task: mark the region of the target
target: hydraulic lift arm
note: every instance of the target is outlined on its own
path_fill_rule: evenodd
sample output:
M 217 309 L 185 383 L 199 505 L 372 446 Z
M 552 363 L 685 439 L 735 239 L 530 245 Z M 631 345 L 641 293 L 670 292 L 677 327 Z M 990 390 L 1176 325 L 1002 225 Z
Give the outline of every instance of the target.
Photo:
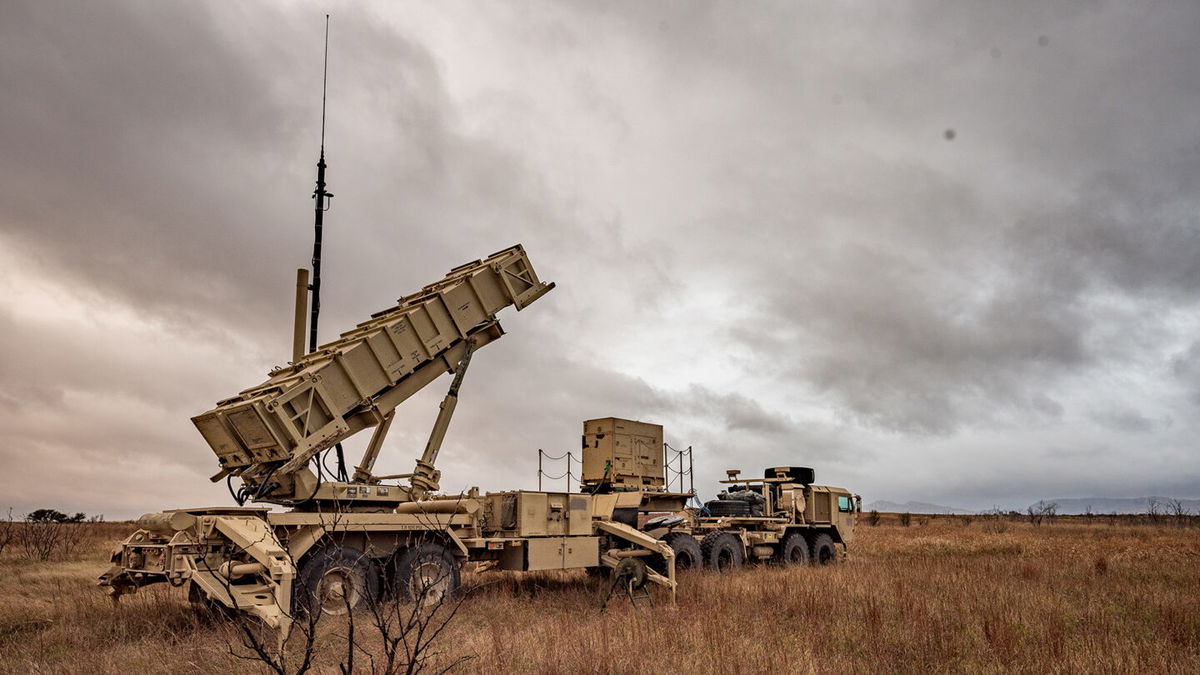
M 458 391 L 473 353 L 504 334 L 494 315 L 509 304 L 521 310 L 553 288 L 554 284 L 540 281 L 520 244 L 451 270 L 443 279 L 399 300 L 396 306 L 383 310 L 334 341 L 272 372 L 266 382 L 219 402 L 217 407 L 192 420 L 217 456 L 221 470 L 212 480 L 241 477 L 243 498 L 289 504 L 333 495 L 336 486 L 322 483 L 307 467 L 320 453 L 366 428 L 374 428 L 372 439 L 349 485 L 371 484 L 382 478 L 370 475 L 397 406 L 447 372 L 456 373 L 422 457 L 410 477 L 412 487 L 403 498 L 438 489 L 438 473 L 433 466 L 456 405 Z

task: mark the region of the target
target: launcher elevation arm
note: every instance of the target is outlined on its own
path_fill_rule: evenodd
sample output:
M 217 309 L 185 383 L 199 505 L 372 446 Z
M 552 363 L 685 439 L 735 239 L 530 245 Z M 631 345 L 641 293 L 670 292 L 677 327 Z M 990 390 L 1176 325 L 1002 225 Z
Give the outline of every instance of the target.
M 494 315 L 509 304 L 522 310 L 555 286 L 539 280 L 522 247 L 518 245 L 451 270 L 445 278 L 397 301 L 397 305 L 377 313 L 357 327 L 288 366 L 271 371 L 269 380 L 218 403 L 217 407 L 192 419 L 215 453 L 221 468 L 214 480 L 236 475 L 262 501 L 293 502 L 316 494 L 315 479 L 306 467 L 317 454 L 369 427 L 376 431 L 355 474 L 354 483 L 371 482 L 370 473 L 397 406 L 448 371 L 456 374 L 424 453 L 411 477 L 413 491 L 437 490 L 437 472 L 433 465 L 457 401 L 457 392 L 473 352 L 504 335 Z

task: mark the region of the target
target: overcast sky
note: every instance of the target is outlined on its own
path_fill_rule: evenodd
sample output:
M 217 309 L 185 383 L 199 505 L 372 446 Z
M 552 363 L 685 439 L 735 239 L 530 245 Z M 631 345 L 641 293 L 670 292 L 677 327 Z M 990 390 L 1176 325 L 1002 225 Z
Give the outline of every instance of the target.
M 444 488 L 536 488 L 537 449 L 576 450 L 583 419 L 616 415 L 664 424 L 671 445 L 695 447 L 697 489 L 710 498 L 725 469 L 811 464 L 821 482 L 846 486 L 870 501 L 913 499 L 969 508 L 1016 507 L 1047 497 L 1200 497 L 1200 34 L 1200 8 L 1191 2 L 757 2 L 398 3 L 58 2 L 6 0 L 0 14 L 0 508 L 49 507 L 125 518 L 164 508 L 229 503 L 213 454 L 188 420 L 289 360 L 294 272 L 310 258 L 324 13 L 332 13 L 327 151 L 333 207 L 326 217 L 321 336 L 327 340 L 457 265 L 519 242 L 555 290 L 521 313 L 501 313 L 508 336 L 475 357 L 440 462 Z M 406 473 L 422 448 L 448 378 L 402 407 L 378 468 Z

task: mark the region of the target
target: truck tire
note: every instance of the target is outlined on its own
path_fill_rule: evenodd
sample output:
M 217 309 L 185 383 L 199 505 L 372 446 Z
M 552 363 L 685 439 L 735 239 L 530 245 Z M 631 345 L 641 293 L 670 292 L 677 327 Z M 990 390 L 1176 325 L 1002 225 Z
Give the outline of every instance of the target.
M 739 539 L 731 533 L 718 531 L 707 534 L 702 541 L 700 547 L 705 568 L 721 573 L 727 573 L 737 570 L 742 566 L 744 559 L 744 553 L 742 545 Z
M 809 561 L 809 551 L 808 543 L 800 532 L 793 532 L 785 537 L 780 547 L 779 554 L 779 562 L 789 565 L 806 565 Z
M 460 567 L 458 562 L 446 547 L 439 543 L 426 541 L 403 549 L 395 559 L 393 579 L 400 597 L 407 602 L 413 602 L 419 600 L 423 603 L 437 604 L 457 594 L 460 583 Z
M 670 532 L 663 536 L 661 540 L 673 549 L 675 556 L 675 571 L 678 573 L 683 571 L 698 570 L 702 567 L 702 557 L 701 546 L 691 534 L 684 532 Z M 649 567 L 663 576 L 667 573 L 666 561 L 662 556 L 654 555 L 648 561 Z
M 811 560 L 813 565 L 828 565 L 837 562 L 837 554 L 832 537 L 827 534 L 820 534 L 813 537 L 811 544 Z
M 346 615 L 350 609 L 357 609 L 378 597 L 380 572 L 377 564 L 354 547 L 333 545 L 318 548 L 305 558 L 299 569 L 297 603 L 302 611 L 318 610 L 327 615 Z
M 712 500 L 704 504 L 713 517 L 725 517 L 752 516 L 752 507 L 748 502 L 741 500 Z

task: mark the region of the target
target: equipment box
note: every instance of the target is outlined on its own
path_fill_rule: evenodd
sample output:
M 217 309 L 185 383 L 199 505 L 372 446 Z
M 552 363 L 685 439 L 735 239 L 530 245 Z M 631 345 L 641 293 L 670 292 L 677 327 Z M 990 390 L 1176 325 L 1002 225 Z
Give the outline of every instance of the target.
M 659 425 L 615 418 L 602 418 L 584 422 L 583 445 L 583 465 L 582 480 L 585 485 L 609 484 L 641 488 L 655 488 L 664 486 L 664 460 L 663 427 Z
M 485 519 L 489 536 L 496 534 L 508 536 L 592 535 L 592 496 L 581 494 L 515 491 L 502 493 L 488 493 L 487 498 Z

